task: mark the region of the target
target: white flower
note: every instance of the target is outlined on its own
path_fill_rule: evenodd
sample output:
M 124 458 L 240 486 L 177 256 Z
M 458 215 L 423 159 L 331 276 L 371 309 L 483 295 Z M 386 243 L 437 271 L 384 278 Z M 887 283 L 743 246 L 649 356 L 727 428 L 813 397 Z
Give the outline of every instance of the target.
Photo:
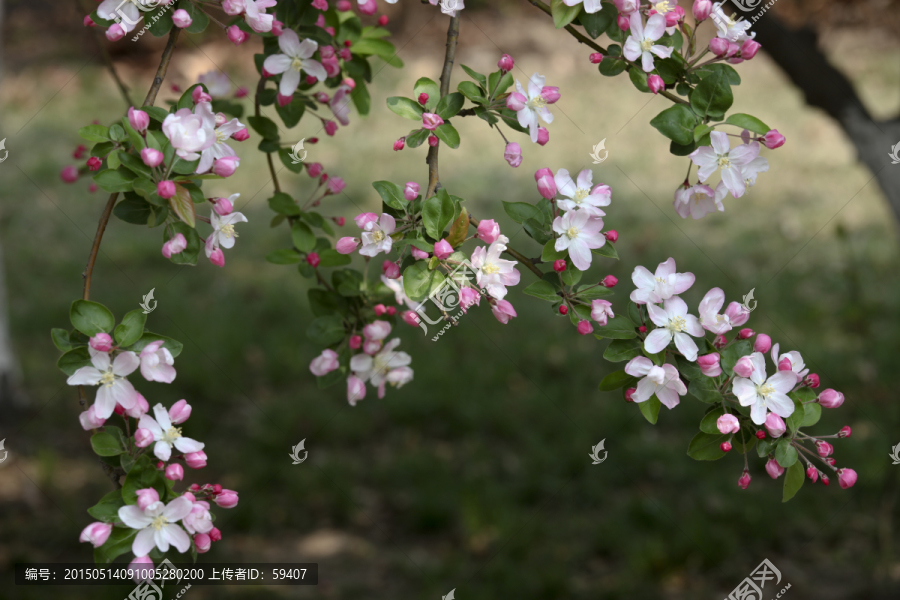
M 630 16 L 630 34 L 623 47 L 623 54 L 628 60 L 634 61 L 641 57 L 643 71 L 652 72 L 655 68 L 653 55 L 662 58 L 669 58 L 675 48 L 652 43 L 661 38 L 666 28 L 666 20 L 664 15 L 657 13 L 649 17 L 645 27 L 643 23 L 640 11 L 635 11 Z
M 245 0 L 245 20 L 248 24 L 255 32 L 262 33 L 271 32 L 274 19 L 274 15 L 265 14 L 265 9 L 276 5 L 276 0 Z M 285 32 L 290 31 L 286 29 Z
M 226 142 L 234 133 L 246 127 L 236 118 L 225 123 L 214 130 L 215 142 L 202 151 L 200 161 L 197 168 L 196 173 L 201 174 L 206 172 L 212 167 L 215 160 L 229 156 L 237 156 L 237 154 Z
M 575 6 L 583 2 L 585 12 L 589 14 L 596 13 L 602 9 L 601 0 L 563 0 L 563 3 L 567 6 Z
M 790 362 L 792 366 L 792 371 L 795 375 L 798 381 L 804 379 L 809 372 L 809 369 L 805 367 L 805 364 L 799 352 L 795 351 L 791 351 L 783 354 L 779 354 L 780 350 L 780 343 L 774 343 L 771 350 L 771 358 L 777 369 L 781 360 L 787 358 Z
M 173 114 L 168 115 L 163 122 L 162 130 L 171 143 L 179 157 L 188 161 L 196 160 L 201 157 L 199 153 L 216 143 L 215 122 L 215 116 L 212 111 L 210 102 L 201 102 L 195 107 L 194 112 L 187 108 L 180 109 Z
M 728 315 L 718 313 L 724 304 L 725 298 L 724 292 L 719 288 L 712 288 L 704 297 L 699 306 L 700 323 L 703 328 L 716 334 L 723 334 L 731 330 L 734 326 Z
M 136 557 L 141 557 L 145 556 L 156 547 L 162 552 L 167 552 L 171 544 L 182 553 L 186 552 L 190 547 L 190 538 L 186 532 L 175 523 L 185 517 L 191 512 L 193 504 L 188 498 L 181 496 L 171 501 L 168 505 L 160 501 L 154 502 L 148 505 L 145 510 L 141 510 L 137 505 L 128 505 L 119 508 L 118 513 L 119 519 L 130 528 L 140 530 L 133 541 L 132 550 Z
M 592 261 L 592 249 L 600 248 L 606 243 L 606 239 L 601 232 L 603 225 L 603 219 L 591 217 L 586 210 L 573 210 L 555 218 L 552 225 L 553 231 L 559 234 L 554 246 L 555 250 L 559 252 L 567 250 L 572 261 L 576 268 L 582 271 L 589 269 Z
M 142 4 L 141 0 L 104 0 L 97 8 L 97 13 L 100 18 L 107 20 L 113 21 L 117 20 L 127 33 L 133 31 L 142 17 L 142 10 L 137 7 Z
M 717 2 L 713 6 L 710 16 L 717 29 L 718 37 L 740 44 L 748 39 L 755 37 L 755 33 L 750 36 L 747 32 L 751 26 L 751 22 L 743 20 L 743 17 L 728 16 L 721 8 L 722 2 Z
M 210 96 L 214 98 L 221 98 L 227 96 L 230 92 L 232 84 L 228 76 L 224 72 L 217 70 L 211 70 L 198 76 L 198 82 L 205 85 Z
M 182 518 L 182 523 L 189 534 L 202 533 L 208 533 L 213 527 L 212 515 L 209 510 L 210 506 L 208 502 L 204 501 L 194 501 L 190 513 Z
M 350 97 L 351 89 L 349 86 L 342 84 L 336 90 L 328 105 L 337 119 L 341 123 L 345 126 L 349 124 L 350 102 Z
M 140 354 L 140 358 L 141 374 L 149 381 L 155 381 L 167 383 L 171 383 L 176 377 L 176 372 L 173 366 L 174 359 L 170 351 L 162 346 L 164 342 L 161 340 L 157 340 L 144 347 Z
M 793 402 L 786 394 L 791 391 L 796 382 L 796 377 L 792 372 L 780 371 L 767 379 L 766 374 L 765 360 L 762 354 L 757 351 L 749 355 L 754 367 L 749 378 L 735 377 L 733 384 L 733 391 L 742 406 L 751 406 L 751 419 L 756 425 L 761 425 L 765 422 L 768 410 L 783 418 L 788 418 L 794 411 L 795 407 Z
M 113 412 L 117 403 L 126 409 L 132 408 L 137 400 L 137 392 L 129 381 L 125 378 L 137 369 L 141 361 L 134 352 L 120 352 L 111 363 L 109 353 L 96 351 L 92 347 L 88 347 L 91 359 L 92 366 L 81 367 L 71 376 L 67 380 L 68 385 L 99 385 L 94 406 L 95 415 L 101 419 L 108 419 Z
M 609 187 L 604 185 L 597 186 L 596 191 L 592 191 L 593 186 L 592 179 L 592 171 L 588 169 L 583 170 L 578 174 L 577 181 L 573 181 L 566 169 L 560 169 L 554 178 L 558 193 L 566 198 L 557 202 L 558 206 L 565 211 L 580 209 L 595 217 L 605 216 L 605 212 L 598 207 L 607 206 L 611 203 L 611 191 Z
M 704 337 L 704 331 L 697 318 L 687 313 L 687 305 L 681 298 L 674 296 L 664 301 L 664 309 L 652 304 L 646 304 L 651 321 L 658 327 L 644 339 L 644 349 L 651 354 L 659 353 L 667 347 L 674 339 L 676 347 L 688 361 L 695 361 L 698 353 L 698 347 L 688 334 L 695 337 Z
M 464 1 L 466 0 L 429 0 L 431 5 L 436 5 L 440 4 L 441 12 L 450 16 L 453 17 L 457 16 L 457 11 L 465 8 Z M 385 0 L 389 3 L 396 3 L 396 0 Z
M 679 186 L 675 193 L 674 207 L 679 216 L 686 219 L 689 214 L 694 220 L 699 219 L 712 212 L 718 211 L 724 212 L 722 200 L 727 193 L 727 190 L 720 181 L 721 193 L 718 188 L 715 192 L 708 185 L 698 184 L 686 188 Z
M 527 100 L 524 107 L 516 113 L 519 124 L 529 129 L 531 141 L 536 143 L 538 138 L 539 118 L 548 124 L 552 122 L 554 117 L 547 107 L 547 102 L 541 95 L 547 79 L 536 72 L 529 78 L 527 93 L 517 79 L 515 83 L 517 92 L 525 96 Z
M 670 257 L 667 261 L 659 264 L 655 274 L 651 274 L 648 269 L 642 266 L 636 267 L 632 275 L 633 282 L 637 288 L 630 295 L 630 299 L 637 304 L 659 303 L 675 295 L 682 293 L 691 287 L 696 279 L 692 273 L 676 273 L 675 259 Z
M 405 304 L 409 309 L 414 311 L 418 308 L 419 304 L 414 302 L 407 297 L 403 285 L 403 279 L 402 275 L 396 279 L 390 279 L 383 275 L 382 274 L 381 280 L 390 290 L 394 292 L 396 304 L 401 305 Z
M 745 184 L 745 188 L 749 188 L 755 185 L 759 173 L 769 171 L 769 164 L 766 158 L 759 156 L 757 156 L 749 162 L 741 167 L 741 173 Z
M 625 367 L 625 372 L 635 377 L 641 377 L 632 396 L 633 402 L 644 402 L 655 394 L 661 403 L 671 409 L 680 403 L 680 397 L 687 393 L 687 389 L 684 383 L 680 378 L 677 370 L 673 365 L 666 363 L 661 366 L 656 366 L 649 358 L 641 356 L 632 359 Z
M 407 353 L 393 350 L 400 344 L 400 338 L 395 338 L 389 342 L 375 355 L 357 354 L 351 359 L 350 364 L 351 371 L 364 382 L 370 381 L 373 385 L 378 387 L 378 397 L 383 399 L 385 392 L 385 383 L 390 383 L 398 388 L 413 379 L 413 370 L 407 366 L 411 363 L 411 357 Z
M 274 74 L 283 73 L 278 92 L 283 96 L 292 96 L 296 90 L 301 80 L 301 70 L 323 82 L 327 77 L 325 69 L 321 63 L 311 58 L 318 48 L 318 43 L 311 39 L 305 39 L 301 42 L 293 30 L 285 29 L 278 39 L 279 46 L 283 53 L 272 55 L 266 58 L 263 67 L 268 72 Z
M 201 451 L 206 445 L 190 438 L 182 437 L 181 428 L 174 427 L 167 411 L 162 404 L 157 403 L 153 408 L 155 419 L 145 414 L 139 420 L 138 427 L 149 431 L 155 441 L 154 454 L 159 460 L 167 462 L 171 456 L 171 452 L 173 447 L 184 454 Z
M 710 134 L 712 145 L 699 147 L 689 155 L 692 161 L 699 167 L 698 176 L 701 182 L 706 182 L 712 174 L 721 168 L 721 179 L 733 197 L 738 198 L 744 194 L 745 190 L 744 174 L 742 169 L 758 156 L 760 149 L 759 143 L 741 144 L 732 149 L 726 133 L 713 130 Z M 767 162 L 764 169 L 758 163 L 752 175 L 755 182 L 755 174 L 762 170 L 768 170 Z
M 394 231 L 396 227 L 396 221 L 392 216 L 383 212 L 378 221 L 369 221 L 364 226 L 364 231 L 361 235 L 362 242 L 362 246 L 359 251 L 361 255 L 366 256 L 373 257 L 382 252 L 389 253 L 392 247 L 392 240 L 391 235 Z
M 206 241 L 205 248 L 205 252 L 208 258 L 219 246 L 229 249 L 233 247 L 238 236 L 234 229 L 234 225 L 239 222 L 248 222 L 247 218 L 241 212 L 233 212 L 224 216 L 220 216 L 213 210 L 210 216 L 210 223 L 213 228 L 213 232 L 209 236 Z
M 507 248 L 506 244 L 509 240 L 506 236 L 500 235 L 486 250 L 484 246 L 477 247 L 473 252 L 471 258 L 472 267 L 476 270 L 476 283 L 490 295 L 498 300 L 503 300 L 507 292 L 506 286 L 516 286 L 520 280 L 520 273 L 514 268 L 518 261 L 511 261 L 499 258 Z

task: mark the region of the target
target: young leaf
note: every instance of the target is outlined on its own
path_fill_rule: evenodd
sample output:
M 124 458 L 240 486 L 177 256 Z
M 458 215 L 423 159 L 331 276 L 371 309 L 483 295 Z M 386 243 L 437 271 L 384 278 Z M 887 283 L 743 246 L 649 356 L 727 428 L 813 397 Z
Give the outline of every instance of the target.
M 422 215 L 423 221 L 427 234 L 435 240 L 440 240 L 444 229 L 449 225 L 453 218 L 455 210 L 453 203 L 445 189 L 441 189 L 433 196 L 427 199 L 423 204 Z
M 804 483 L 805 475 L 802 463 L 798 461 L 790 467 L 786 469 L 784 486 L 783 491 L 783 502 L 787 502 L 797 493 Z
M 181 184 L 175 184 L 176 193 L 169 200 L 169 207 L 176 216 L 184 223 L 193 229 L 196 224 L 195 207 L 189 190 Z
M 637 382 L 636 378 L 628 374 L 623 370 L 618 370 L 607 375 L 599 384 L 599 390 L 602 392 L 606 392 L 625 387 L 631 387 Z
M 767 125 L 757 118 L 747 114 L 740 113 L 736 113 L 731 115 L 726 119 L 725 123 L 739 127 L 764 136 L 770 129 Z
M 650 423 L 656 425 L 661 406 L 661 403 L 654 393 L 648 400 L 636 404 L 642 414 L 647 420 Z
M 573 6 L 568 6 L 561 0 L 551 0 L 551 14 L 553 18 L 554 24 L 557 29 L 562 28 L 571 23 L 578 15 L 582 8 L 582 4 L 577 4 Z
M 115 319 L 111 311 L 101 304 L 92 301 L 80 300 L 75 300 L 70 307 L 70 318 L 71 322 L 76 329 L 82 333 L 90 337 L 102 332 L 111 332 L 115 324 Z
M 91 442 L 92 447 L 95 453 L 100 456 L 116 456 L 120 454 L 125 450 L 116 436 L 107 431 L 100 431 L 91 436 Z
M 122 347 L 129 346 L 138 341 L 143 333 L 143 330 L 148 316 L 140 309 L 136 309 L 127 313 L 123 318 L 121 323 L 115 328 L 114 335 L 117 344 Z
M 523 289 L 523 293 L 541 299 L 552 302 L 559 302 L 561 298 L 557 293 L 557 290 L 549 283 L 539 279 Z
M 633 339 L 613 339 L 604 352 L 603 358 L 611 362 L 621 362 L 630 360 L 642 354 L 642 346 L 640 342 Z
M 691 144 L 694 140 L 694 130 L 697 124 L 697 115 L 683 104 L 675 104 L 660 113 L 650 121 L 650 124 L 665 136 L 678 144 L 684 145 Z
M 443 142 L 452 149 L 458 148 L 460 144 L 460 137 L 458 131 L 449 123 L 445 123 L 434 129 L 434 134 Z
M 716 460 L 724 457 L 726 453 L 720 448 L 721 443 L 727 440 L 728 436 L 720 434 L 717 435 L 700 432 L 690 442 L 687 454 L 692 458 L 699 461 L 707 461 Z
M 423 115 L 425 111 L 423 107 L 413 100 L 405 97 L 389 97 L 387 100 L 387 105 L 390 110 L 401 117 L 408 119 L 421 121 Z
M 404 211 L 407 203 L 404 196 L 403 191 L 398 185 L 388 181 L 377 181 L 372 184 L 385 203 L 390 207 L 400 211 Z

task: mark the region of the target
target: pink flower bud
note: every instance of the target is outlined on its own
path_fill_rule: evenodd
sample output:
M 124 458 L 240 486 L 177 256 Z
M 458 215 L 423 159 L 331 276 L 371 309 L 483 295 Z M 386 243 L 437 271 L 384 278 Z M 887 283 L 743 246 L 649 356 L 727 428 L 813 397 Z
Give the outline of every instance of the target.
M 628 388 L 625 392 L 625 400 L 628 402 L 633 402 L 633 395 L 636 391 L 636 388 Z
M 518 92 L 513 92 L 507 97 L 506 102 L 506 107 L 511 110 L 517 112 L 525 108 L 528 100 L 526 96 Z
M 739 358 L 733 369 L 735 375 L 744 378 L 749 378 L 753 371 L 753 364 L 749 356 L 744 356 Z
M 107 541 L 113 528 L 113 524 L 98 522 L 94 522 L 84 528 L 79 537 L 79 542 L 90 542 L 95 549 L 101 546 Z
M 609 242 L 614 243 L 618 241 L 619 237 L 619 235 L 616 230 L 610 230 L 606 232 L 605 231 L 604 235 Z
M 174 182 L 170 180 L 163 180 L 158 183 L 157 188 L 157 193 L 161 198 L 165 199 L 169 199 L 176 195 L 176 188 Z
M 508 72 L 512 70 L 514 66 L 514 61 L 512 57 L 508 54 L 503 54 L 499 60 L 497 64 L 499 69 L 504 72 Z
M 387 309 L 387 313 L 389 316 L 393 316 L 396 314 L 397 310 L 395 306 L 389 306 Z
M 430 135 L 427 140 L 428 144 L 432 147 L 436 147 L 439 143 L 439 139 L 434 135 Z
M 724 335 L 716 335 L 713 342 L 713 346 L 718 349 L 724 348 L 728 344 L 727 340 Z
M 807 386 L 813 389 L 818 388 L 820 384 L 819 376 L 814 373 L 809 373 L 804 381 Z
M 221 248 L 217 248 L 211 252 L 208 258 L 211 263 L 212 264 L 219 267 L 224 267 L 225 262 L 225 258 L 223 250 Z
M 277 20 L 273 20 L 271 32 L 273 36 L 278 37 L 283 33 L 283 28 L 284 26 L 282 22 Z
M 96 171 L 100 169 L 102 162 L 100 158 L 96 157 L 90 157 L 87 162 L 87 166 L 90 171 Z
M 150 505 L 160 501 L 159 493 L 153 488 L 143 488 L 136 490 L 136 504 L 143 512 Z
M 419 103 L 420 104 L 424 106 L 428 102 L 429 98 L 429 94 L 422 92 L 424 93 L 420 93 L 417 99 Z
M 786 425 L 783 419 L 779 415 L 770 412 L 767 416 L 764 425 L 769 434 L 773 438 L 779 438 L 786 432 Z
M 445 260 L 453 253 L 453 249 L 451 245 L 444 239 L 443 239 L 434 244 L 434 256 L 441 260 Z
M 568 312 L 568 306 L 564 304 L 560 306 L 558 310 L 561 315 L 566 315 Z
M 630 21 L 628 17 L 620 13 L 617 17 L 617 25 L 620 30 L 624 32 L 630 30 Z
M 702 374 L 708 377 L 718 377 L 722 372 L 720 364 L 720 355 L 716 352 L 697 357 L 697 363 L 701 370 Z
M 370 223 L 376 223 L 379 217 L 374 213 L 361 213 L 354 218 L 355 223 L 361 230 L 365 230 L 367 225 Z
M 743 489 L 747 489 L 751 481 L 751 477 L 748 471 L 744 470 L 741 476 L 738 481 L 738 485 Z
M 729 43 L 727 39 L 717 37 L 710 40 L 709 47 L 710 51 L 718 57 L 722 57 L 726 55 L 729 49 Z
M 761 139 L 762 144 L 769 149 L 775 149 L 781 147 L 785 142 L 785 137 L 776 130 L 773 129 L 767 132 Z
M 846 438 L 851 436 L 852 431 L 850 427 L 849 426 L 846 426 L 842 427 L 838 434 L 838 437 L 842 438 Z
M 717 420 L 716 424 L 719 431 L 724 435 L 737 433 L 740 429 L 740 424 L 738 419 L 734 415 L 726 413 L 720 416 Z
M 728 442 L 727 441 L 720 444 L 720 449 L 724 452 L 728 452 L 732 449 L 732 445 Z
M 498 300 L 492 307 L 492 314 L 501 324 L 507 324 L 510 318 L 517 317 L 517 314 L 512 304 L 505 300 Z
M 145 165 L 152 168 L 160 165 L 164 159 L 164 154 L 161 152 L 152 148 L 147 147 L 140 151 L 141 158 Z
M 222 489 L 215 497 L 213 500 L 219 507 L 229 509 L 237 505 L 239 500 L 238 493 L 232 490 Z
M 780 466 L 774 458 L 770 458 L 766 463 L 765 468 L 767 472 L 772 479 L 776 479 L 781 476 L 784 472 L 784 468 Z
M 500 234 L 500 228 L 494 219 L 486 219 L 479 222 L 479 224 L 477 228 L 476 237 L 488 244 L 495 242 L 498 238 Z
M 465 287 L 460 290 L 460 298 L 459 302 L 461 308 L 465 313 L 471 306 L 480 304 L 481 294 L 475 289 L 471 287 Z
M 404 198 L 408 201 L 414 201 L 418 196 L 420 192 L 420 185 L 414 182 L 406 182 L 404 189 Z
M 386 312 L 386 308 L 384 304 L 378 304 L 373 307 L 374 312 L 376 316 L 381 316 L 385 314 Z
M 126 33 L 125 29 L 119 24 L 114 24 L 109 27 L 105 33 L 108 40 L 112 42 L 116 42 L 124 37 Z
M 777 366 L 779 371 L 792 371 L 793 367 L 791 360 L 787 357 L 783 357 L 779 362 Z
M 389 20 L 387 15 L 381 15 L 377 21 L 379 26 L 382 27 L 386 26 L 388 24 Z
M 692 11 L 693 15 L 698 22 L 709 18 L 712 11 L 712 0 L 694 0 Z
M 186 421 L 190 417 L 192 410 L 191 406 L 186 400 L 182 399 L 172 405 L 168 412 L 171 422 L 175 424 L 180 424 Z
M 209 535 L 204 533 L 198 533 L 193 536 L 194 543 L 197 553 L 200 554 L 208 552 L 211 546 L 211 539 Z
M 179 481 L 183 479 L 184 473 L 183 467 L 180 464 L 174 463 L 167 466 L 165 470 L 165 478 L 174 481 Z
M 245 42 L 249 38 L 249 34 L 243 31 L 236 25 L 232 25 L 226 29 L 227 35 L 230 41 L 236 45 L 239 45 Z
M 361 242 L 359 238 L 347 237 L 342 237 L 336 244 L 336 249 L 341 254 L 350 254 L 356 251 Z
M 557 272 L 564 272 L 567 267 L 566 261 L 563 259 L 556 259 L 553 264 L 553 270 Z
M 515 142 L 511 142 L 506 145 L 504 153 L 504 158 L 511 167 L 515 168 L 521 165 L 522 161 L 522 153 L 520 145 Z
M 545 128 L 539 125 L 538 130 L 537 143 L 542 146 L 546 145 L 549 141 L 549 131 Z
M 352 407 L 359 401 L 365 398 L 366 390 L 365 382 L 354 376 L 349 376 L 347 382 L 347 394 L 348 402 Z
M 187 241 L 184 235 L 180 233 L 178 233 L 162 245 L 162 255 L 168 259 L 173 255 L 179 254 L 187 248 Z
M 598 52 L 597 52 L 590 54 L 589 59 L 592 64 L 599 64 L 603 61 L 604 55 Z
M 306 258 L 307 263 L 314 268 L 318 267 L 320 263 L 320 258 L 318 253 L 314 252 L 310 252 Z
M 558 87 L 554 86 L 543 86 L 541 92 L 541 96 L 547 104 L 554 104 L 559 100 L 561 96 Z
M 67 183 L 73 183 L 79 179 L 79 173 L 77 167 L 73 166 L 66 166 L 60 171 L 60 176 L 63 181 Z
M 761 333 L 757 335 L 753 348 L 755 352 L 759 352 L 763 354 L 768 353 L 771 347 L 772 343 L 770 336 Z
M 748 328 L 744 328 L 739 331 L 739 336 L 738 334 L 739 339 L 748 339 L 754 336 L 754 334 L 755 334 L 753 330 Z
M 133 107 L 130 107 L 128 111 L 128 120 L 131 127 L 140 133 L 144 133 L 147 129 L 150 121 L 149 116 L 145 111 L 137 110 Z
M 225 216 L 233 212 L 233 204 L 229 199 L 220 197 L 216 199 L 213 203 L 214 210 L 217 214 L 221 216 Z
M 135 441 L 135 445 L 141 448 L 149 446 L 154 441 L 152 433 L 148 429 L 138 428 L 134 435 Z
M 606 326 L 608 322 L 608 318 L 612 318 L 615 316 L 613 311 L 611 302 L 603 299 L 594 299 L 591 303 L 591 318 L 601 326 Z
M 227 156 L 216 160 L 215 160 L 212 169 L 213 173 L 221 177 L 228 177 L 234 174 L 239 165 L 240 158 L 236 156 Z
M 73 154 L 73 158 L 79 160 L 83 157 L 84 153 L 88 150 L 86 146 L 79 144 Z
M 354 335 L 349 338 L 349 347 L 352 349 L 358 349 L 362 346 L 363 340 L 361 336 L 357 335 Z
M 755 436 L 759 439 L 765 439 L 767 433 L 763 430 L 758 430 L 755 432 Z
M 83 26 L 86 27 L 95 27 L 97 26 L 95 22 L 93 21 L 89 15 L 86 15 L 83 20 Z
M 834 448 L 830 443 L 820 440 L 815 442 L 816 449 L 819 456 L 824 457 L 830 456 L 833 452 Z
M 232 134 L 231 138 L 239 142 L 246 141 L 250 136 L 249 132 L 246 128 L 242 128 L 237 131 L 233 134 Z
M 109 334 L 101 332 L 90 338 L 89 345 L 95 350 L 99 352 L 109 352 L 113 346 L 113 342 L 112 338 Z
M 177 9 L 172 15 L 172 19 L 175 26 L 182 29 L 187 27 L 192 24 L 192 19 L 190 15 L 186 10 L 182 9 Z
M 674 8 L 670 11 L 665 14 L 666 22 L 666 27 L 674 27 L 684 20 L 685 13 L 684 9 L 676 4 Z
M 415 247 L 411 247 L 411 255 L 417 260 L 425 260 L 429 258 L 429 254 L 426 252 Z
M 647 81 L 650 91 L 654 94 L 658 94 L 659 91 L 665 89 L 665 83 L 659 75 L 654 74 L 649 76 Z
M 758 51 L 761 47 L 761 44 L 751 39 L 747 39 L 741 44 L 740 51 L 740 55 L 742 59 L 748 60 L 752 59 L 756 55 Z
M 422 122 L 425 129 L 432 131 L 441 125 L 443 125 L 444 121 L 441 117 L 434 113 L 424 113 Z
M 818 479 L 818 475 L 819 477 L 818 471 L 814 466 L 810 465 L 806 471 L 806 475 L 814 484 Z
M 370 15 L 374 14 L 377 10 L 377 5 L 375 0 L 365 0 L 364 2 L 360 3 L 358 7 L 361 14 Z
M 618 282 L 618 280 L 615 276 L 611 275 L 607 275 L 600 283 L 605 287 L 612 288 L 616 286 Z
M 398 265 L 394 262 L 389 260 L 384 260 L 382 267 L 383 275 L 389 279 L 398 279 L 400 275 L 400 270 Z
M 854 469 L 847 468 L 837 470 L 839 480 L 839 484 L 842 489 L 847 489 L 855 485 L 858 477 Z
M 396 141 L 394 142 L 393 149 L 395 151 L 399 151 L 404 149 L 405 145 L 405 137 L 401 137 Z
M 580 320 L 577 326 L 577 330 L 579 334 L 584 335 L 589 334 L 593 332 L 593 326 L 590 321 L 584 320 Z
M 539 194 L 544 198 L 550 200 L 555 198 L 557 194 L 557 189 L 555 181 L 552 175 L 542 175 L 537 181 L 537 186 Z
M 244 0 L 222 0 L 222 8 L 224 12 L 230 16 L 235 16 L 243 13 L 245 9 L 245 5 Z
M 402 318 L 404 322 L 411 326 L 415 327 L 419 327 L 420 321 L 418 315 L 414 312 L 410 310 L 402 312 Z
M 184 454 L 184 459 L 187 466 L 193 469 L 199 469 L 205 467 L 207 464 L 207 455 L 202 450 L 196 452 Z
M 214 526 L 208 533 L 211 540 L 215 542 L 219 541 L 223 538 L 219 529 Z

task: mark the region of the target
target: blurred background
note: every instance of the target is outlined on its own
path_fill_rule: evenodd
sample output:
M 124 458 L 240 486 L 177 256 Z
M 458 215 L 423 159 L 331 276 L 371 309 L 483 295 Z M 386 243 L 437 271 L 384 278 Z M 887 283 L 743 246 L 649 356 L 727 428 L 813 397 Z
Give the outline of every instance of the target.
M 562 91 L 546 148 L 516 134 L 526 157 L 518 170 L 504 163 L 502 139 L 477 119 L 457 119 L 461 148 L 440 150 L 442 183 L 478 218 L 496 218 L 516 249 L 535 257 L 540 249 L 503 212 L 500 201 L 535 201 L 534 170 L 593 168 L 594 180 L 614 189 L 605 227 L 619 230 L 618 261 L 598 260 L 588 277 L 618 276 L 614 306 L 624 306 L 635 265 L 654 267 L 671 256 L 698 281 L 684 296 L 693 308 L 710 287 L 722 287 L 731 301 L 753 290 L 759 304 L 747 326 L 770 335 L 786 350 L 797 349 L 825 386 L 844 391 L 846 404 L 825 414 L 813 433 L 830 434 L 849 424 L 854 435 L 835 444 L 837 465 L 855 468 L 860 481 L 850 490 L 807 483 L 790 503 L 781 504 L 782 480 L 772 481 L 752 452 L 750 489 L 737 488 L 744 460 L 735 452 L 716 462 L 694 462 L 685 452 L 706 407 L 689 396 L 652 426 L 617 392 L 600 394 L 596 384 L 614 367 L 600 358 L 607 342 L 580 336 L 545 303 L 511 290 L 519 317 L 504 327 L 483 308 L 471 312 L 436 343 L 401 323 L 396 329 L 416 371 L 412 384 L 349 408 L 342 385 L 319 391 L 307 365 L 322 350 L 306 340 L 308 283 L 292 267 L 267 264 L 263 256 L 290 243 L 285 228 L 269 229 L 269 174 L 253 140 L 238 147 L 243 166 L 234 177 L 205 186 L 212 196 L 241 192 L 238 208 L 250 218 L 224 268 L 175 266 L 160 257 L 161 233 L 111 220 L 94 275 L 92 297 L 120 315 L 135 308 L 152 287 L 159 302 L 146 327 L 185 342 L 171 386 L 140 381 L 138 388 L 153 404 L 186 398 L 195 408 L 184 434 L 205 442 L 210 466 L 188 473 L 184 483 L 217 482 L 241 494 L 237 508 L 216 511 L 223 536 L 202 562 L 319 562 L 319 586 L 306 588 L 193 587 L 188 598 L 439 598 L 455 588 L 459 600 L 580 598 L 724 598 L 766 557 L 781 571 L 788 599 L 897 598 L 900 591 L 898 472 L 888 455 L 900 438 L 897 380 L 900 331 L 900 263 L 896 220 L 871 166 L 860 163 L 850 135 L 824 111 L 806 104 L 805 95 L 765 51 L 737 68 L 742 77 L 732 111 L 752 113 L 787 136 L 784 147 L 763 153 L 772 165 L 748 194 L 700 221 L 679 219 L 670 204 L 688 162 L 667 152 L 668 143 L 648 123 L 669 101 L 637 92 L 626 77 L 602 78 L 583 47 L 525 0 L 466 1 L 456 62 L 489 73 L 503 52 L 514 56 L 518 80 L 539 72 Z M 82 273 L 106 194 L 90 191 L 87 177 L 67 186 L 58 175 L 80 142 L 76 130 L 95 119 L 107 124 L 128 109 L 103 62 L 97 39 L 80 24 L 92 2 L 5 1 L 0 127 L 10 157 L 0 166 L 0 234 L 5 284 L 5 359 L 0 433 L 9 454 L 0 469 L 0 598 L 122 598 L 127 587 L 28 588 L 12 586 L 11 565 L 22 561 L 91 561 L 91 546 L 77 543 L 80 530 L 92 520 L 85 510 L 111 489 L 79 425 L 77 396 L 58 369 L 49 330 L 68 325 L 68 304 L 81 295 Z M 405 0 L 395 5 L 380 4 L 405 67 L 399 71 L 375 59 L 371 114 L 328 138 L 307 118 L 282 139 L 321 137 L 306 159 L 347 180 L 346 193 L 322 205 L 323 215 L 350 217 L 380 207 L 372 180 L 427 182 L 424 148 L 394 153 L 390 147 L 410 126 L 385 108 L 386 97 L 411 94 L 416 78 L 439 76 L 448 19 L 431 6 Z M 846 76 L 874 121 L 896 120 L 900 104 L 900 41 L 896 1 L 778 1 L 764 18 L 818 32 L 821 56 Z M 202 35 L 182 35 L 158 103 L 163 105 L 209 70 L 223 70 L 236 86 L 254 87 L 253 47 L 236 48 L 212 28 Z M 165 41 L 146 36 L 103 45 L 135 98 L 144 97 Z M 312 179 L 282 170 L 281 184 L 298 199 L 313 193 Z M 290 448 L 305 438 L 309 459 L 292 466 Z M 608 160 L 591 166 L 590 148 L 605 138 Z M 591 466 L 590 448 L 605 438 L 607 461 Z M 892 169 L 886 145 L 876 148 L 885 169 Z M 465 77 L 457 67 L 451 88 Z

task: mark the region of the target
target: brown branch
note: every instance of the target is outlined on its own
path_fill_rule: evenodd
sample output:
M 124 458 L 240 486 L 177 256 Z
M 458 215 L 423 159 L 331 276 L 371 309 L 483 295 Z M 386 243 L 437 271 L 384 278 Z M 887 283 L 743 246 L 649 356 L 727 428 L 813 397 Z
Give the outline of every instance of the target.
M 159 66 L 156 75 L 149 91 L 143 103 L 143 106 L 152 106 L 155 102 L 159 90 L 166 75 L 175 47 L 181 28 L 173 27 L 170 33 L 167 44 L 162 54 Z
M 505 251 L 505 252 L 523 264 L 536 275 L 539 279 L 543 278 L 544 273 L 539 269 L 535 265 L 532 261 L 517 251 L 509 247 Z M 470 224 L 477 228 L 480 222 L 469 214 L 469 220 Z
M 441 98 L 447 95 L 449 91 L 451 71 L 454 63 L 459 33 L 459 17 L 451 17 L 447 35 L 446 49 L 442 72 L 440 79 L 440 94 Z M 426 162 L 429 168 L 429 181 L 427 190 L 424 197 L 427 198 L 433 196 L 439 183 L 438 157 L 439 145 L 435 145 L 430 147 L 427 155 Z
M 266 79 L 261 77 L 257 87 L 254 104 L 255 110 L 255 117 L 261 117 L 260 95 L 265 88 Z M 275 191 L 279 193 L 281 192 L 280 186 L 274 166 L 274 164 L 271 153 L 266 153 L 266 157 L 269 169 L 272 179 Z
M 89 300 L 93 271 L 101 242 L 107 225 L 113 210 L 116 200 L 118 196 L 118 192 L 111 194 L 107 203 L 102 212 L 89 257 L 88 262 L 83 273 L 84 282 L 83 297 L 84 300 Z

